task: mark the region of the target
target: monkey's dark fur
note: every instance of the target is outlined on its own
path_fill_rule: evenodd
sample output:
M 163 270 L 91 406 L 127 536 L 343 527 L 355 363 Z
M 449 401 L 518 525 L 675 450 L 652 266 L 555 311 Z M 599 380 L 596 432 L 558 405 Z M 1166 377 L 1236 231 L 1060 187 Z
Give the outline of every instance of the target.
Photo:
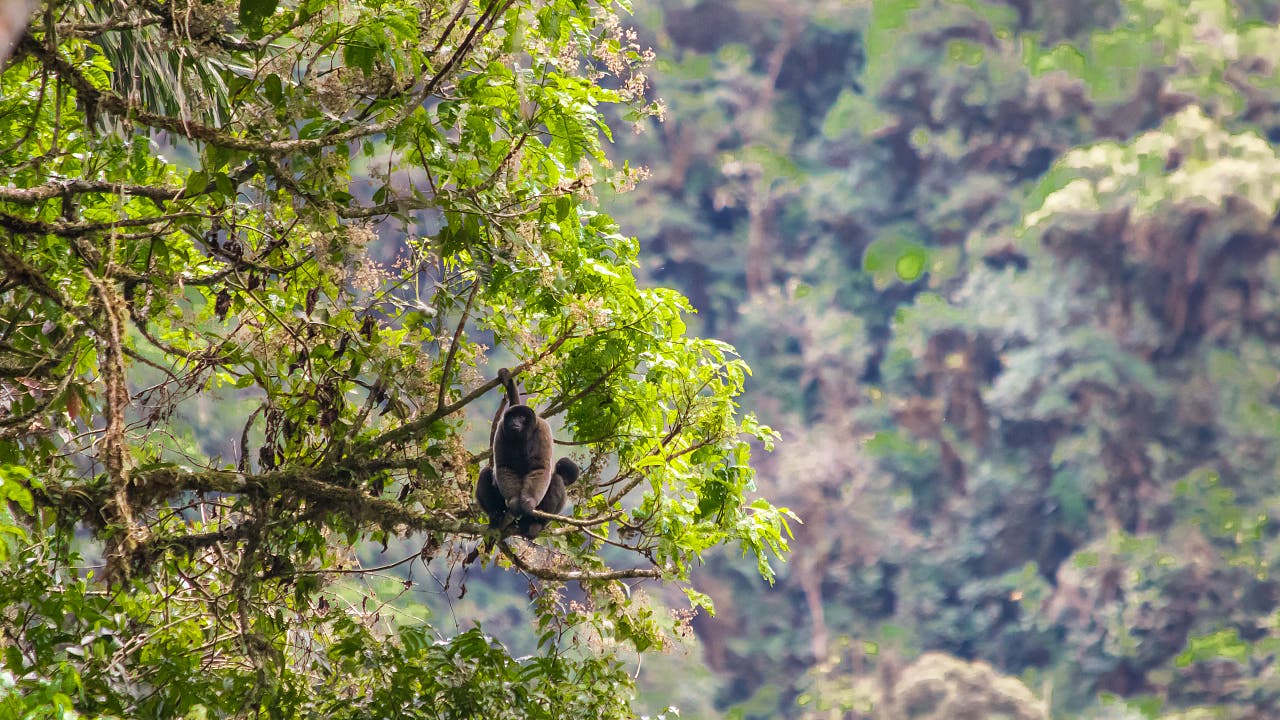
M 553 514 L 561 514 L 567 501 L 566 486 L 574 483 L 580 475 L 580 468 L 570 459 L 566 457 L 557 460 L 547 491 L 537 506 L 538 511 Z M 490 466 L 481 469 L 475 492 L 477 502 L 488 516 L 490 529 L 500 527 L 506 512 L 507 506 L 494 480 L 494 470 Z M 545 529 L 546 523 L 545 519 L 524 515 L 518 519 L 517 533 L 529 539 L 534 539 Z
M 542 512 L 552 514 L 561 514 L 565 506 L 567 498 L 566 486 L 575 483 L 580 474 L 580 468 L 570 459 L 566 457 L 558 459 L 546 494 L 536 508 Z M 544 519 L 526 515 L 519 520 L 519 534 L 531 540 L 535 538 L 545 529 L 547 521 Z
M 492 455 L 496 486 L 508 510 L 517 517 L 525 515 L 537 507 L 546 493 L 552 476 L 552 434 L 549 424 L 537 415 L 531 407 L 522 403 L 514 379 L 509 371 L 503 367 L 498 373 L 505 387 L 509 406 L 504 413 L 494 433 Z
M 506 504 L 494 480 L 494 472 L 492 467 L 486 466 L 481 468 L 475 489 L 475 499 L 488 516 L 490 529 L 496 529 L 500 527 L 506 512 Z

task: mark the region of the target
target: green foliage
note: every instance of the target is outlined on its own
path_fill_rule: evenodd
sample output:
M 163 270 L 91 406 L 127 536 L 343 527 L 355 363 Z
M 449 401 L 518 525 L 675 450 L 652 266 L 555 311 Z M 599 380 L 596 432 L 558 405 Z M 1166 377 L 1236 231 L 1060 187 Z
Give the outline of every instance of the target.
M 687 583 L 704 554 L 726 544 L 749 556 L 766 581 L 789 544 L 793 514 L 757 496 L 750 448 L 770 448 L 777 434 L 736 405 L 750 371 L 730 345 L 687 333 L 688 300 L 675 291 L 636 282 L 640 245 L 592 202 L 596 183 L 629 186 L 639 174 L 605 156 L 610 105 L 638 120 L 660 110 L 645 98 L 644 53 L 617 21 L 624 4 L 518 0 L 440 5 L 411 0 L 281 3 L 268 0 L 103 6 L 71 0 L 48 3 L 0 76 L 0 492 L 0 595 L 5 715 L 23 716 L 628 717 L 633 687 L 616 654 L 661 649 L 681 627 L 660 620 L 631 586 L 643 578 L 672 582 L 697 606 L 711 604 Z M 487 532 L 470 496 L 499 394 L 496 358 L 508 358 L 526 393 L 586 471 L 575 492 L 572 522 L 557 522 L 537 545 L 505 538 L 485 561 L 529 577 L 538 651 L 520 659 L 477 627 L 458 633 L 405 614 L 425 607 L 388 598 L 388 586 L 407 592 L 435 572 L 466 574 L 464 556 Z M 379 571 L 363 568 L 354 549 L 373 540 L 406 553 Z M 394 569 L 405 574 L 356 589 L 335 580 Z M 753 160 L 779 173 L 784 156 L 756 153 Z M 561 596 L 566 582 L 582 589 L 571 603 Z
M 1233 68 L 1248 58 L 1273 63 L 1280 57 L 1277 47 L 1278 32 L 1273 24 L 1252 21 L 1238 3 L 1221 0 L 1199 0 L 1189 3 L 1172 0 L 1135 0 L 1119 4 L 1122 14 L 1116 25 L 1091 34 L 1080 45 L 1064 44 L 1043 47 L 1033 39 L 1026 44 L 1026 64 L 1036 73 L 1061 70 L 1081 79 L 1098 100 L 1109 103 L 1122 102 L 1138 92 L 1143 74 L 1155 72 L 1167 77 L 1170 89 L 1190 94 L 1197 102 L 1221 115 L 1233 115 L 1244 110 L 1254 92 L 1275 92 L 1275 79 L 1264 73 L 1251 73 L 1239 83 L 1233 79 Z
M 1178 667 L 1185 667 L 1194 662 L 1201 662 L 1218 658 L 1224 658 L 1239 661 L 1245 661 L 1249 654 L 1250 646 L 1241 639 L 1235 629 L 1229 629 L 1202 636 L 1191 638 L 1188 643 L 1187 649 L 1176 658 L 1175 663 Z
M 919 279 L 925 270 L 928 259 L 927 250 L 917 243 L 905 238 L 892 235 L 880 238 L 867 247 L 863 259 L 863 270 L 872 275 L 878 287 L 883 287 L 893 280 L 909 283 Z

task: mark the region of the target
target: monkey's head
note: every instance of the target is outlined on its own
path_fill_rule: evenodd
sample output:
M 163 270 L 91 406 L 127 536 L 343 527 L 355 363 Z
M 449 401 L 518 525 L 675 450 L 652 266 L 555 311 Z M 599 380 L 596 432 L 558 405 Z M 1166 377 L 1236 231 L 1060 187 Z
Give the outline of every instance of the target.
M 560 476 L 565 485 L 570 485 L 577 481 L 580 476 L 580 469 L 574 461 L 567 457 L 563 457 L 556 461 L 554 473 Z
M 524 405 L 516 405 L 508 408 L 503 417 L 503 426 L 508 433 L 523 434 L 530 432 L 536 423 L 536 415 L 531 407 Z

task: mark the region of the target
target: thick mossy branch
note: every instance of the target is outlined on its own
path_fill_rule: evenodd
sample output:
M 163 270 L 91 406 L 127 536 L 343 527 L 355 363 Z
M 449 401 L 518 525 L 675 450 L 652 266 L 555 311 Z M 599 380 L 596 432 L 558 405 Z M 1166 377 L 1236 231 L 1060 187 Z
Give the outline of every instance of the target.
M 341 467 L 317 468 L 286 468 L 262 474 L 250 474 L 220 470 L 188 472 L 173 468 L 159 469 L 137 474 L 132 492 L 136 506 L 154 505 L 182 492 L 209 492 L 244 495 L 263 498 L 294 496 L 306 500 L 316 509 L 340 514 L 360 525 L 391 531 L 433 531 L 463 534 L 480 534 L 486 529 L 484 525 L 462 521 L 451 517 L 425 515 L 414 511 L 397 502 L 375 497 L 339 481 L 348 481 L 357 474 L 386 469 L 396 463 L 380 463 L 355 469 Z
M 166 224 L 174 221 L 201 217 L 201 213 L 193 212 L 179 212 L 171 214 L 133 218 L 126 218 L 108 222 L 90 223 L 72 223 L 64 221 L 50 222 L 38 221 L 0 213 L 0 227 L 18 234 L 35 235 L 53 235 L 70 238 L 79 238 L 125 228 L 139 228 Z
M 251 474 L 225 470 L 188 471 L 173 467 L 154 469 L 134 474 L 129 492 L 130 502 L 136 514 L 165 505 L 175 496 L 187 492 L 234 494 L 263 499 L 292 498 L 307 502 L 309 515 L 337 515 L 360 526 L 397 533 L 432 532 L 481 538 L 489 531 L 487 525 L 460 519 L 447 513 L 433 515 L 415 511 L 395 501 L 374 497 L 349 485 L 354 478 L 372 472 L 406 467 L 406 461 L 382 461 L 351 466 L 334 466 L 327 468 L 285 468 L 267 473 Z M 240 524 L 205 532 L 174 536 L 157 534 L 139 543 L 132 555 L 138 569 L 154 562 L 165 551 L 174 550 L 188 554 L 219 543 L 245 539 L 253 533 L 248 524 Z M 570 570 L 532 565 L 518 557 L 505 543 L 499 547 L 518 569 L 538 579 L 563 582 L 644 578 L 660 578 L 664 574 L 660 568 L 640 568 L 613 570 Z M 81 514 L 86 521 L 101 526 L 98 509 L 112 497 L 110 488 L 79 485 L 61 490 L 47 489 L 36 496 Z M 536 516 L 579 526 L 583 523 L 572 518 L 535 511 Z
M 175 201 L 193 196 L 182 187 L 140 185 L 119 183 L 97 180 L 69 180 L 47 183 L 30 188 L 0 187 L 0 201 L 18 204 L 33 204 L 60 197 L 90 193 L 96 193 L 142 197 L 158 201 Z

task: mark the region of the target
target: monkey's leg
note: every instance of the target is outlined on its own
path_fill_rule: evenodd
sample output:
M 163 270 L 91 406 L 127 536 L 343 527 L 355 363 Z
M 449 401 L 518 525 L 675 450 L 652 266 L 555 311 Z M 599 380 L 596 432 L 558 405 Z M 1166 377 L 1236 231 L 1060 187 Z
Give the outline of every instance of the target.
M 480 471 L 475 490 L 476 501 L 488 516 L 490 528 L 496 528 L 500 526 L 502 520 L 506 513 L 506 504 L 495 481 L 493 468 L 486 466 Z
M 506 503 L 499 488 L 493 467 L 485 466 L 479 473 L 475 490 L 475 499 L 488 516 L 490 529 L 500 531 L 509 525 L 510 521 L 507 516 Z M 492 552 L 495 542 L 492 535 L 476 546 L 467 556 L 464 561 L 464 565 L 469 565 L 479 557 L 482 546 L 485 553 Z

